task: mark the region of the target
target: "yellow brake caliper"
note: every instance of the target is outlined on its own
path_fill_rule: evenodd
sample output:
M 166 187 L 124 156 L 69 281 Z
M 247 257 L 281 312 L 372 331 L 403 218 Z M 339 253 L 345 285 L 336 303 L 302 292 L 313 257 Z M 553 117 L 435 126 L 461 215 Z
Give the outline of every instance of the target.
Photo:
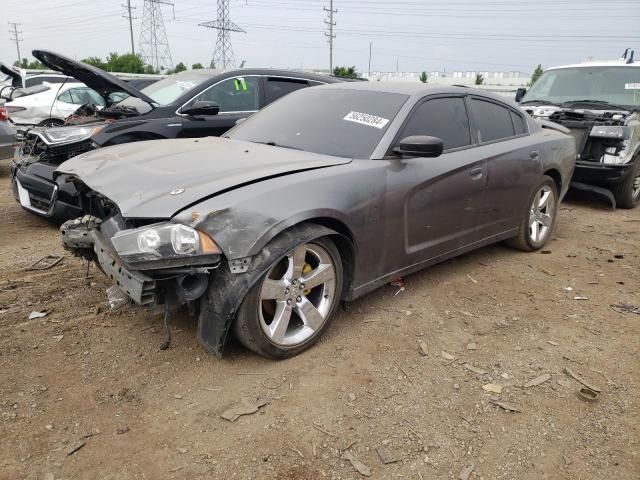
M 311 272 L 313 269 L 310 264 L 305 262 L 305 264 L 302 272 L 305 274 Z M 312 289 L 306 289 L 303 293 L 305 296 L 309 294 L 311 290 Z

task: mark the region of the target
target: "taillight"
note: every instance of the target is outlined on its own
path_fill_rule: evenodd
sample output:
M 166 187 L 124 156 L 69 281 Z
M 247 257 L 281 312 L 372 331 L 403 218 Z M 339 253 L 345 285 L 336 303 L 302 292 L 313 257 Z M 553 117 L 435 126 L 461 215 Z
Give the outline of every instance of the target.
M 8 113 L 6 108 L 2 107 L 0 107 L 0 121 L 7 121 L 8 119 Z

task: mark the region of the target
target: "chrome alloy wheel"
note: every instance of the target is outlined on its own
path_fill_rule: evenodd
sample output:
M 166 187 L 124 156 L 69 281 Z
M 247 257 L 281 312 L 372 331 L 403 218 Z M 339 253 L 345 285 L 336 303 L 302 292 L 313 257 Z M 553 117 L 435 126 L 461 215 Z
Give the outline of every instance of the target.
M 632 194 L 634 199 L 638 198 L 640 195 L 640 173 L 634 180 Z
M 332 257 L 322 246 L 312 243 L 308 243 L 297 247 L 286 257 L 271 268 L 263 281 L 260 292 L 258 310 L 259 319 L 262 330 L 272 343 L 283 346 L 295 346 L 304 342 L 314 335 L 325 323 L 336 299 L 336 272 Z
M 541 244 L 546 241 L 553 223 L 553 216 L 555 213 L 555 196 L 551 187 L 545 184 L 537 193 L 534 198 L 530 208 L 529 225 L 529 232 L 530 240 L 536 244 Z

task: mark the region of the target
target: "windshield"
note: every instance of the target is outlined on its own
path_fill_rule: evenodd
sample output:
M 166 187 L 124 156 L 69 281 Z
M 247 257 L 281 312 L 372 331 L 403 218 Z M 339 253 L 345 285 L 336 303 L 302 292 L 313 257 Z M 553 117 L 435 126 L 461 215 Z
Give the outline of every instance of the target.
M 546 71 L 530 89 L 522 100 L 522 103 L 540 100 L 560 104 L 575 100 L 585 100 L 602 101 L 614 104 L 629 106 L 640 106 L 640 67 L 629 67 L 613 66 L 611 67 L 589 67 L 569 68 Z
M 181 96 L 214 76 L 211 72 L 199 71 L 185 71 L 168 77 L 150 85 L 141 90 L 146 95 L 160 105 L 168 105 L 174 102 Z M 140 104 L 145 103 L 134 97 L 129 97 L 120 102 L 118 105 L 136 107 L 140 111 Z
M 230 132 L 229 138 L 298 149 L 315 153 L 348 158 L 369 158 L 396 114 L 409 97 L 405 95 L 358 90 L 315 87 L 297 91 L 282 98 L 248 119 Z

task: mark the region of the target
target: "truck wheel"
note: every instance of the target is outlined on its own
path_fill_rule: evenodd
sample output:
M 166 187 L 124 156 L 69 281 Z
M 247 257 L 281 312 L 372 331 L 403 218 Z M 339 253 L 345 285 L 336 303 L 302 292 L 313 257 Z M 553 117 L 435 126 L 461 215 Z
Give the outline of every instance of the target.
M 343 280 L 343 271 L 339 253 L 333 242 L 325 237 L 302 243 L 292 242 L 289 253 L 270 267 L 260 281 L 249 291 L 240 308 L 235 323 L 235 335 L 244 346 L 265 357 L 276 359 L 288 358 L 296 355 L 313 345 L 327 328 L 340 300 Z
M 534 193 L 530 199 L 527 210 L 525 214 L 517 236 L 511 239 L 507 240 L 507 244 L 514 248 L 525 251 L 533 251 L 541 249 L 548 241 L 554 229 L 557 217 L 558 205 L 558 196 L 557 185 L 553 179 L 545 175 L 539 185 L 535 188 Z
M 640 202 L 640 158 L 635 160 L 635 166 L 631 174 L 622 182 L 613 186 L 612 191 L 616 200 L 617 207 L 627 209 L 635 208 Z

